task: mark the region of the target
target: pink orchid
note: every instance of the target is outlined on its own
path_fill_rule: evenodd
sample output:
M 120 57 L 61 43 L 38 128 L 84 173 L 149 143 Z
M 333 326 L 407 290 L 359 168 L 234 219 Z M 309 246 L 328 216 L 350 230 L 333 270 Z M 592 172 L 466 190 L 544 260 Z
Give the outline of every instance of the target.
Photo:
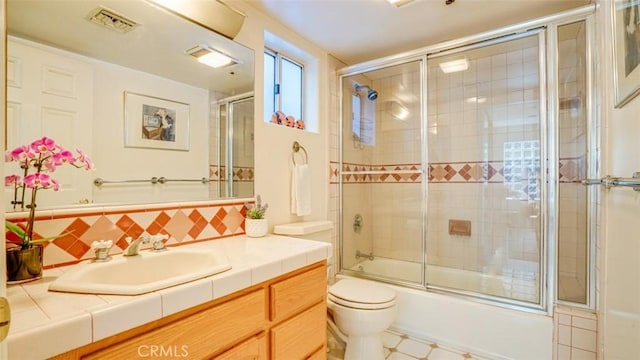
M 24 181 L 25 185 L 29 188 L 33 189 L 42 188 L 47 188 L 52 186 L 51 178 L 48 174 L 42 173 L 36 173 L 25 176 Z
M 42 154 L 47 154 L 51 152 L 56 149 L 56 145 L 54 140 L 45 136 L 40 139 L 38 139 L 31 143 L 31 148 L 36 152 Z
M 59 191 L 60 187 L 60 185 L 58 181 L 52 178 L 51 179 L 52 189 L 55 191 Z
M 78 151 L 79 156 L 78 160 L 83 163 L 86 169 L 86 170 L 90 170 L 94 169 L 94 165 L 92 161 L 84 152 L 79 149 L 76 149 L 77 153 Z
M 57 170 L 57 165 L 52 157 L 49 157 L 42 161 L 42 165 L 46 168 L 47 171 L 51 172 L 55 172 L 56 168 Z
M 70 164 L 75 162 L 77 160 L 76 159 L 71 151 L 64 149 L 63 148 L 60 152 L 53 155 L 52 156 L 53 163 L 57 166 L 60 166 L 66 163 Z
M 29 147 L 25 145 L 17 147 L 10 152 L 10 159 L 11 159 L 18 162 L 22 164 L 27 162 L 35 157 L 35 153 L 31 152 Z M 5 156 L 6 160 L 7 156 Z
M 93 169 L 94 165 L 88 156 L 78 149 L 78 157 L 72 152 L 59 145 L 52 139 L 44 136 L 27 145 L 20 146 L 10 151 L 5 152 L 5 162 L 18 162 L 22 175 L 10 175 L 5 177 L 5 186 L 13 186 L 14 194 L 12 202 L 15 210 L 19 205 L 22 209 L 29 209 L 29 213 L 26 226 L 20 237 L 23 249 L 31 246 L 38 241 L 33 239 L 33 233 L 36 205 L 37 190 L 52 189 L 57 192 L 61 187 L 59 182 L 52 178 L 48 173 L 54 172 L 60 166 L 67 164 L 77 168 Z M 31 189 L 30 201 L 26 197 L 26 188 Z
M 5 186 L 20 185 L 21 185 L 21 177 L 17 175 L 13 174 L 15 175 L 11 175 L 5 176 Z

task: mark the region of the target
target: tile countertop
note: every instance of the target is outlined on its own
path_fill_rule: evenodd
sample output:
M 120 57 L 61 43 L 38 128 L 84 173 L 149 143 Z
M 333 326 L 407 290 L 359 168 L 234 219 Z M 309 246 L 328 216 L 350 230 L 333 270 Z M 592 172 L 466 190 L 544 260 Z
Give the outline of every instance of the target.
M 78 294 L 48 291 L 48 285 L 68 267 L 45 270 L 43 279 L 20 285 L 7 286 L 7 295 L 11 308 L 11 324 L 7 340 L 9 359 L 40 359 L 47 358 L 108 337 L 121 332 L 246 288 L 313 263 L 330 258 L 331 245 L 324 242 L 300 239 L 276 235 L 268 235 L 262 238 L 239 236 L 184 245 L 188 248 L 209 249 L 226 253 L 233 269 L 212 276 L 180 285 L 136 296 Z

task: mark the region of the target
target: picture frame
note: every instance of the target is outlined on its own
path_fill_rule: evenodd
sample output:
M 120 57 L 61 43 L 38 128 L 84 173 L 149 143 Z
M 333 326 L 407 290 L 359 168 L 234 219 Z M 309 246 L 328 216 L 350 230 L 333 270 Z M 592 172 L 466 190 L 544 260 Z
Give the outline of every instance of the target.
M 640 93 L 640 2 L 636 0 L 612 0 L 614 49 L 615 54 L 614 63 L 615 107 L 619 109 Z
M 124 143 L 125 147 L 169 150 L 188 151 L 190 135 L 189 127 L 190 115 L 190 104 L 137 93 L 124 91 Z

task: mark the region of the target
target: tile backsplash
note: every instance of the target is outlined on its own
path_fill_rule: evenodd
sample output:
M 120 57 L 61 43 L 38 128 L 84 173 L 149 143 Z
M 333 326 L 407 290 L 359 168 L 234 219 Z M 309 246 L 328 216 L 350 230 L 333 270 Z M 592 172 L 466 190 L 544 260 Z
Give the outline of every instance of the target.
M 181 203 L 172 203 L 149 205 L 138 205 L 96 208 L 43 211 L 37 213 L 34 229 L 36 239 L 66 234 L 48 243 L 44 251 L 44 266 L 48 268 L 74 263 L 81 260 L 92 258 L 91 243 L 96 240 L 111 240 L 115 243 L 109 254 L 120 254 L 127 246 L 126 237 L 136 238 L 143 234 L 166 234 L 170 236 L 166 242 L 167 246 L 177 245 L 244 234 L 244 217 L 246 210 L 243 200 L 233 199 L 234 200 Z M 27 213 L 6 213 L 6 219 L 16 223 L 25 223 Z

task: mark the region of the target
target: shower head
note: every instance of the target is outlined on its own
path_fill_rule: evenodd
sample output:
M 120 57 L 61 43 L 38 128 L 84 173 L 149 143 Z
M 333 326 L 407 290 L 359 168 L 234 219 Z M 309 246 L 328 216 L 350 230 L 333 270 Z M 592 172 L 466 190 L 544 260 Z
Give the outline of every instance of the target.
M 363 89 L 368 89 L 367 94 L 367 98 L 372 101 L 377 99 L 378 95 L 377 91 L 374 90 L 370 87 L 366 85 L 362 85 L 356 84 L 355 89 L 358 93 Z

